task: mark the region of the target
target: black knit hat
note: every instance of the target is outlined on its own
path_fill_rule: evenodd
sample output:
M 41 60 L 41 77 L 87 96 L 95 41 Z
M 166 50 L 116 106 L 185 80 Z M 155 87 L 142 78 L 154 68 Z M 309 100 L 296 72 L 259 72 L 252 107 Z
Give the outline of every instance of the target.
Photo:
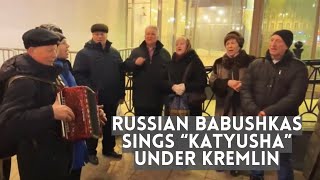
M 103 32 L 108 33 L 108 26 L 104 24 L 95 24 L 91 26 L 91 31 L 92 33 L 97 32 Z
M 238 32 L 236 31 L 232 31 L 228 33 L 227 33 L 224 39 L 224 45 L 225 45 L 227 41 L 231 39 L 235 39 L 237 42 L 240 48 L 242 48 L 244 44 L 244 40 L 243 36 Z
M 28 30 L 28 31 L 24 33 L 22 37 L 25 48 L 27 49 L 30 47 L 36 47 L 41 46 L 54 45 L 58 44 L 58 43 L 60 39 L 56 34 L 52 32 L 42 28 L 36 28 L 34 29 Z
M 284 30 L 279 30 L 273 33 L 272 36 L 275 35 L 279 35 L 283 40 L 289 49 L 292 44 L 293 40 L 293 34 L 290 30 L 282 29 Z

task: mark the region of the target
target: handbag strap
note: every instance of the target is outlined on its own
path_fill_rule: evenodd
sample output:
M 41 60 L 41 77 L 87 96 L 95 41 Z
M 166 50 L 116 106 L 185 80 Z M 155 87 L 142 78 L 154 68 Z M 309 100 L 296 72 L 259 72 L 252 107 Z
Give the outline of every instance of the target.
M 182 78 L 182 83 L 185 83 L 187 78 L 188 73 L 189 73 L 192 66 L 192 62 L 194 61 L 191 61 L 187 66 Z

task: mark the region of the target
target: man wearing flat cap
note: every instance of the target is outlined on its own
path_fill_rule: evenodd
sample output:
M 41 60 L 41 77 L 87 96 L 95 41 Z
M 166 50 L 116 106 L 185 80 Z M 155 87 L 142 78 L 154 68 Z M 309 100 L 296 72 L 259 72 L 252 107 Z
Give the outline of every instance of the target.
M 78 85 L 84 85 L 93 89 L 98 95 L 98 102 L 104 106 L 103 109 L 107 116 L 108 120 L 103 128 L 102 151 L 103 155 L 115 158 L 120 158 L 123 156 L 114 151 L 115 144 L 115 136 L 111 136 L 112 128 L 112 116 L 115 116 L 117 107 L 123 100 L 125 96 L 125 75 L 122 66 L 122 59 L 119 52 L 110 45 L 112 44 L 107 37 L 109 30 L 106 24 L 95 24 L 91 26 L 92 39 L 85 43 L 84 48 L 77 53 L 75 60 L 73 69 L 74 71 L 74 75 Z M 87 140 L 87 144 L 89 156 L 89 162 L 95 165 L 99 163 L 96 153 L 97 154 L 96 148 L 98 143 L 98 139 L 91 139 Z
M 289 49 L 293 41 L 293 33 L 289 30 L 280 30 L 272 33 L 268 48 L 265 58 L 255 60 L 250 64 L 240 92 L 242 109 L 245 115 L 258 116 L 295 116 L 299 115 L 299 107 L 304 100 L 308 85 L 308 72 L 304 63 L 295 57 L 293 53 Z M 282 153 L 280 156 L 280 170 L 278 170 L 278 180 L 294 180 L 291 162 L 291 154 L 287 153 Z M 251 180 L 259 180 L 263 179 L 263 171 L 252 171 Z
M 59 37 L 50 31 L 39 28 L 29 30 L 23 34 L 22 39 L 27 53 L 15 56 L 4 62 L 0 70 L 0 84 L 7 84 L 0 107 L 0 144 L 2 144 L 0 151 L 1 155 L 9 143 L 15 150 L 10 152 L 10 156 L 16 154 L 18 163 L 19 172 L 21 180 L 68 179 L 72 160 L 72 144 L 66 141 L 61 138 L 61 125 L 60 121 L 70 121 L 74 120 L 74 114 L 70 108 L 64 105 L 61 105 L 56 101 L 57 89 L 54 83 L 61 69 L 53 65 L 57 55 L 57 45 L 59 41 Z

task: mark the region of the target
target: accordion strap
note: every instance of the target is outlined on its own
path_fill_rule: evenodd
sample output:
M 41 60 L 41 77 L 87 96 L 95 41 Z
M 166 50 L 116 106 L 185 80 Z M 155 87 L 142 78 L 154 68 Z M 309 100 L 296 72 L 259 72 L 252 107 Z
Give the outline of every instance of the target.
M 12 77 L 8 80 L 7 87 L 9 87 L 12 82 L 17 79 L 25 78 L 34 80 L 46 83 L 52 85 L 56 86 L 56 83 L 54 82 L 52 82 L 48 80 L 32 76 L 28 75 L 16 75 Z

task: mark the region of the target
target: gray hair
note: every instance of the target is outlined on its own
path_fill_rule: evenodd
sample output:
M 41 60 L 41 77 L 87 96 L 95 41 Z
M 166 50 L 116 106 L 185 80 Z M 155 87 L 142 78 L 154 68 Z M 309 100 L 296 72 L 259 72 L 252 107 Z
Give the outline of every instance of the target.
M 159 34 L 158 27 L 153 25 L 150 25 L 146 27 L 145 30 L 146 32 L 147 29 L 151 29 L 156 31 L 157 37 Z
M 63 34 L 63 32 L 61 28 L 56 25 L 52 24 L 43 24 L 38 27 L 40 28 L 47 29 L 47 30 L 60 33 Z
M 176 39 L 176 43 L 179 41 L 185 41 L 186 43 L 186 50 L 187 52 L 191 50 L 191 44 L 189 39 L 185 36 L 180 36 Z
M 59 37 L 59 41 L 60 43 L 63 39 L 67 38 L 63 35 L 62 30 L 62 29 L 56 25 L 52 24 L 43 24 L 38 27 L 35 28 L 38 28 L 45 29 L 50 31 L 57 35 Z

